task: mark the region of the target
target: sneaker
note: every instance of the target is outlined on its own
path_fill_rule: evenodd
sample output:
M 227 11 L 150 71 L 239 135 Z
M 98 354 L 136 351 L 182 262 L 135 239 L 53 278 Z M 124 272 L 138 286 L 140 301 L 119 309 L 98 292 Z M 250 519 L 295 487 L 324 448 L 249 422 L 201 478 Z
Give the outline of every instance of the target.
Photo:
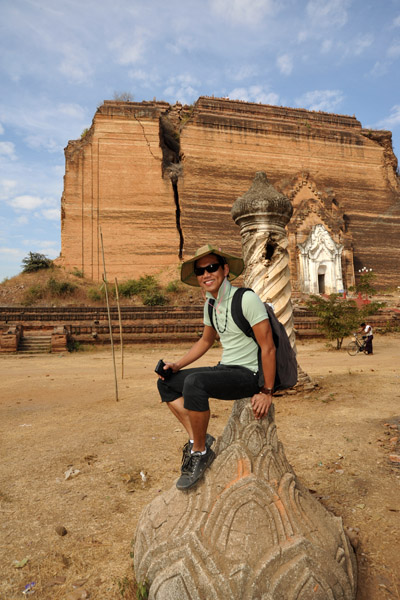
M 184 446 L 183 448 L 181 469 L 181 473 L 184 473 L 187 468 L 190 459 L 192 447 L 192 444 L 189 440 Z M 215 438 L 209 434 L 207 432 L 205 443 L 206 449 L 211 447 L 215 440 Z
M 212 463 L 215 458 L 215 453 L 210 448 L 206 448 L 206 452 L 204 455 L 200 452 L 195 452 L 191 454 L 186 470 L 181 475 L 176 484 L 176 487 L 180 490 L 186 490 L 190 488 L 202 478 L 207 467 Z

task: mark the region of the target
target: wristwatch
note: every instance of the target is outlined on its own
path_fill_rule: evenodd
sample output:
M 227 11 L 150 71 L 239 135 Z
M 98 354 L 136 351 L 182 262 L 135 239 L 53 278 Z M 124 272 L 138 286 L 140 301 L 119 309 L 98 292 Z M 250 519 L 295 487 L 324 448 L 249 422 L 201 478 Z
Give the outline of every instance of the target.
M 263 393 L 267 395 L 273 395 L 273 388 L 269 388 L 264 386 L 260 388 L 259 393 Z

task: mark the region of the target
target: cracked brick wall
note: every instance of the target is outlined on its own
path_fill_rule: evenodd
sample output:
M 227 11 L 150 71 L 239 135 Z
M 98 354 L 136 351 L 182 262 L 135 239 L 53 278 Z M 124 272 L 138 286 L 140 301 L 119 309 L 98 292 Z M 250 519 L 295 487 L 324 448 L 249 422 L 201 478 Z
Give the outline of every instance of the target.
M 396 175 L 397 161 L 392 149 L 390 132 L 365 131 L 356 117 L 350 117 L 212 98 L 200 97 L 193 107 L 170 105 L 165 102 L 125 102 L 107 101 L 98 108 L 89 131 L 82 139 L 69 142 L 65 151 L 66 165 L 62 203 L 62 248 L 60 263 L 69 268 L 77 267 L 89 278 L 100 281 L 103 270 L 98 226 L 103 231 L 108 279 L 116 276 L 121 280 L 159 272 L 168 268 L 177 276 L 176 267 L 199 246 L 209 241 L 218 242 L 228 251 L 241 252 L 240 234 L 230 215 L 233 202 L 247 190 L 256 171 L 263 170 L 276 188 L 289 196 L 297 190 L 299 180 L 313 181 L 312 199 L 332 193 L 339 204 L 353 243 L 355 269 L 365 266 L 374 269 L 383 285 L 397 285 L 400 260 L 400 185 Z M 295 245 L 290 259 L 295 265 L 297 258 Z M 308 235 L 306 221 L 301 235 Z

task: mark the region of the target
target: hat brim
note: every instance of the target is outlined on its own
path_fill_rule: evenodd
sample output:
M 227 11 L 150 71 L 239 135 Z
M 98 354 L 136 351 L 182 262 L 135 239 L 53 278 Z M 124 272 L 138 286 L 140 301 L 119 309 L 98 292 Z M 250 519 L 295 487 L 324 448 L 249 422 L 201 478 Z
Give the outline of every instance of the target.
M 196 287 L 200 287 L 197 277 L 194 272 L 194 268 L 196 261 L 209 254 L 219 255 L 219 256 L 224 257 L 229 267 L 229 274 L 228 279 L 233 280 L 239 276 L 244 270 L 244 260 L 240 257 L 236 257 L 225 252 L 220 249 L 209 244 L 200 248 L 196 251 L 196 255 L 182 263 L 181 272 L 181 281 L 186 284 Z

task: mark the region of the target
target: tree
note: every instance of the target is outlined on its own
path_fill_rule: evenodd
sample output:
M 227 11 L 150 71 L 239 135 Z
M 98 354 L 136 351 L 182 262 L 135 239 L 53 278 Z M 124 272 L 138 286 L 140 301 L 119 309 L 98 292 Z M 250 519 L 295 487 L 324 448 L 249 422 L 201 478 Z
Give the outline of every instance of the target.
M 132 93 L 130 92 L 124 91 L 126 92 L 114 92 L 113 97 L 114 100 L 117 101 L 132 102 L 134 101 L 134 97 Z
M 43 254 L 30 252 L 22 261 L 22 272 L 33 272 L 37 271 L 41 269 L 49 268 L 53 266 L 53 261 Z
M 375 275 L 372 271 L 372 269 L 369 270 L 364 267 L 364 268 L 360 270 L 360 277 L 358 283 L 356 284 L 356 288 L 357 292 L 363 293 L 367 296 L 369 295 L 373 295 L 376 293 L 376 289 L 372 286 L 375 279 Z
M 359 317 L 355 301 L 351 300 L 345 300 L 338 294 L 331 294 L 328 300 L 318 296 L 311 296 L 311 299 L 307 302 L 307 306 L 318 318 L 318 324 L 320 328 L 330 340 L 336 339 L 337 344 L 335 348 L 340 349 L 344 338 L 353 332 L 357 327 Z
M 327 300 L 319 296 L 311 296 L 306 306 L 318 317 L 318 324 L 320 328 L 330 340 L 336 339 L 336 349 L 340 349 L 342 345 L 344 337 L 349 335 L 360 327 L 360 323 L 365 319 L 367 315 L 375 314 L 378 310 L 384 306 L 385 303 L 373 302 L 359 310 L 354 300 L 346 300 L 339 294 L 331 294 Z

